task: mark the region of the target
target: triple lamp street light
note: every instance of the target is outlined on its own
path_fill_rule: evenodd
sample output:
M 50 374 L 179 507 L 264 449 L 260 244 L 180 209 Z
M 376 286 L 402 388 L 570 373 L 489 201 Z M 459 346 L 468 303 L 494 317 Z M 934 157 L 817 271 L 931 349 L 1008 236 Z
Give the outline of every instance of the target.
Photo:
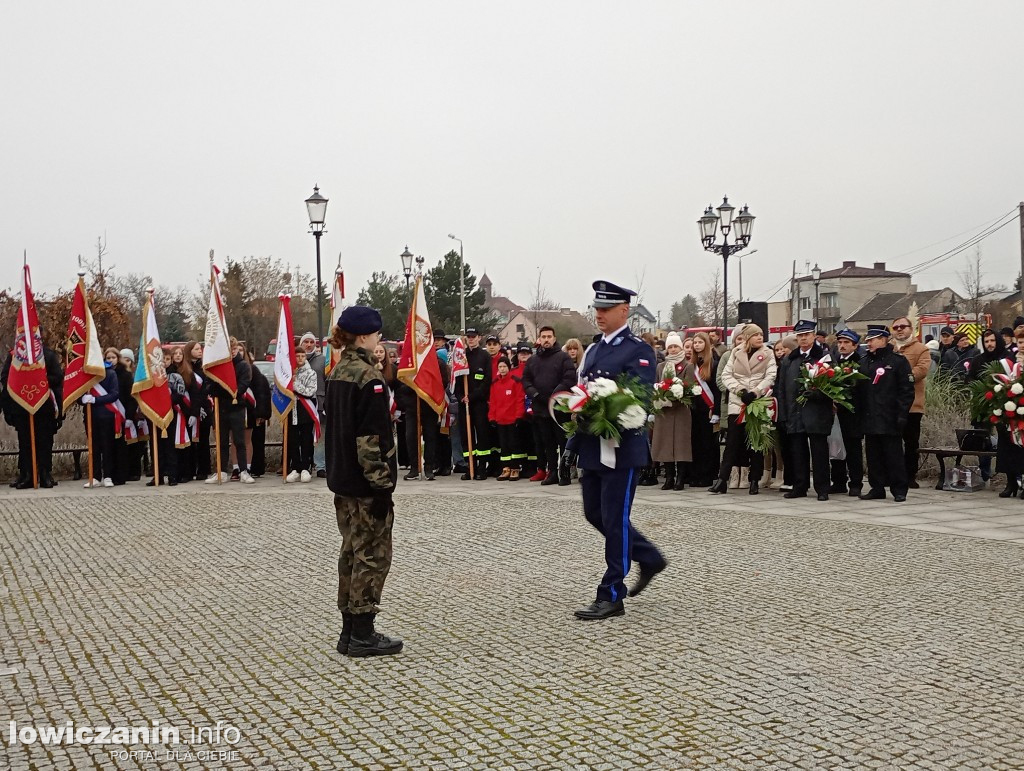
M 717 207 L 717 216 L 709 204 L 702 217 L 698 220 L 703 248 L 707 251 L 722 255 L 723 261 L 723 341 L 727 341 L 729 325 L 728 312 L 728 257 L 746 248 L 750 244 L 754 215 L 750 214 L 746 204 L 734 218 L 735 207 L 730 204 L 726 195 L 721 205 Z M 730 244 L 727 237 L 735 227 L 734 242 Z M 722 243 L 716 243 L 716 237 L 719 230 L 722 235 Z
M 317 291 L 317 321 L 318 327 L 317 348 L 322 350 L 324 337 L 322 313 L 323 313 L 323 296 L 321 274 L 320 239 L 325 230 L 325 217 L 328 200 L 319 193 L 318 186 L 314 185 L 313 194 L 305 200 L 310 226 L 310 232 L 314 235 L 316 242 L 316 269 Z

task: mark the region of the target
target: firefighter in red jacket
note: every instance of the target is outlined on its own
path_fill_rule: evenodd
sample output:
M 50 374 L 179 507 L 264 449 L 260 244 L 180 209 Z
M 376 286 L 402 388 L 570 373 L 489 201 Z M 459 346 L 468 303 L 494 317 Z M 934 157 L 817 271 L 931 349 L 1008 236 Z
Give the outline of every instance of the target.
M 500 443 L 500 461 L 503 468 L 497 481 L 515 481 L 519 479 L 523 455 L 519 439 L 520 425 L 526 414 L 525 402 L 526 396 L 520 380 L 512 375 L 509 360 L 504 356 L 499 359 L 497 366 L 498 377 L 491 385 L 488 417 L 490 422 L 496 424 Z

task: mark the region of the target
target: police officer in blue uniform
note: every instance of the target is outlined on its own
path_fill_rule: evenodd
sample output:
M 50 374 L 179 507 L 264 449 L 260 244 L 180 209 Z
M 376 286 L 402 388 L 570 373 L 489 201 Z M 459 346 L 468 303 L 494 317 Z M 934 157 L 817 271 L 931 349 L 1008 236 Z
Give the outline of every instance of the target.
M 640 593 L 655 575 L 666 567 L 666 561 L 657 548 L 630 524 L 630 513 L 640 471 L 651 461 L 646 429 L 622 431 L 622 439 L 615 453 L 615 467 L 603 466 L 600 457 L 600 438 L 580 431 L 570 438 L 567 449 L 578 454 L 577 465 L 582 472 L 580 477 L 585 517 L 605 538 L 606 571 L 597 590 L 596 600 L 589 606 L 574 613 L 576 617 L 585 620 L 597 620 L 625 614 L 623 600 L 627 595 L 624 579 L 634 561 L 640 565 L 640 578 L 628 594 L 634 596 Z M 637 379 L 646 386 L 653 386 L 657 362 L 654 350 L 644 341 L 632 334 L 627 324 L 630 299 L 637 293 L 606 281 L 595 281 L 593 285 L 596 322 L 604 336 L 586 352 L 580 378 L 585 381 L 601 377 L 615 379 L 623 375 Z

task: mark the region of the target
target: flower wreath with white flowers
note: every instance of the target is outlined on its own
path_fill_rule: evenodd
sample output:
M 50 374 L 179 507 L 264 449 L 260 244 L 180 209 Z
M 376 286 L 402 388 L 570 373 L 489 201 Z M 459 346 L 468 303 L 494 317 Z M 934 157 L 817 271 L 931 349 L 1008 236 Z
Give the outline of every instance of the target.
M 551 397 L 549 408 L 553 417 L 562 425 L 567 434 L 571 436 L 578 431 L 605 439 L 621 440 L 622 431 L 641 429 L 647 424 L 649 401 L 644 392 L 646 388 L 637 380 L 623 376 L 616 381 L 608 378 L 598 378 L 573 387 L 570 391 L 558 392 Z M 556 416 L 558 412 L 572 416 L 572 421 L 561 423 Z

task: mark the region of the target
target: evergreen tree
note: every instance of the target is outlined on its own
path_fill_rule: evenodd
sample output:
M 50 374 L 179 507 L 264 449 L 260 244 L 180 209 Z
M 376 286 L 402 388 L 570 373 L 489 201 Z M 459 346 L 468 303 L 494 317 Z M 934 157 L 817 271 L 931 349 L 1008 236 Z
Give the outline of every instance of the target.
M 701 315 L 698 301 L 692 294 L 687 294 L 682 300 L 674 303 L 671 307 L 671 323 L 674 328 L 693 327 L 697 327 L 706 326 L 705 320 Z
M 370 307 L 380 311 L 382 319 L 382 333 L 385 338 L 391 340 L 403 340 L 409 305 L 409 298 L 405 287 L 396 274 L 374 271 L 365 287 L 360 290 L 356 300 L 356 304 Z
M 432 326 L 443 329 L 447 334 L 457 334 L 461 329 L 459 266 L 460 259 L 458 251 L 452 250 L 434 267 L 428 270 L 425 276 L 425 287 Z M 465 303 L 467 327 L 475 327 L 481 331 L 490 330 L 495 322 L 493 314 L 484 307 L 485 293 L 478 285 L 477 278 L 472 274 L 468 262 L 464 267 Z

